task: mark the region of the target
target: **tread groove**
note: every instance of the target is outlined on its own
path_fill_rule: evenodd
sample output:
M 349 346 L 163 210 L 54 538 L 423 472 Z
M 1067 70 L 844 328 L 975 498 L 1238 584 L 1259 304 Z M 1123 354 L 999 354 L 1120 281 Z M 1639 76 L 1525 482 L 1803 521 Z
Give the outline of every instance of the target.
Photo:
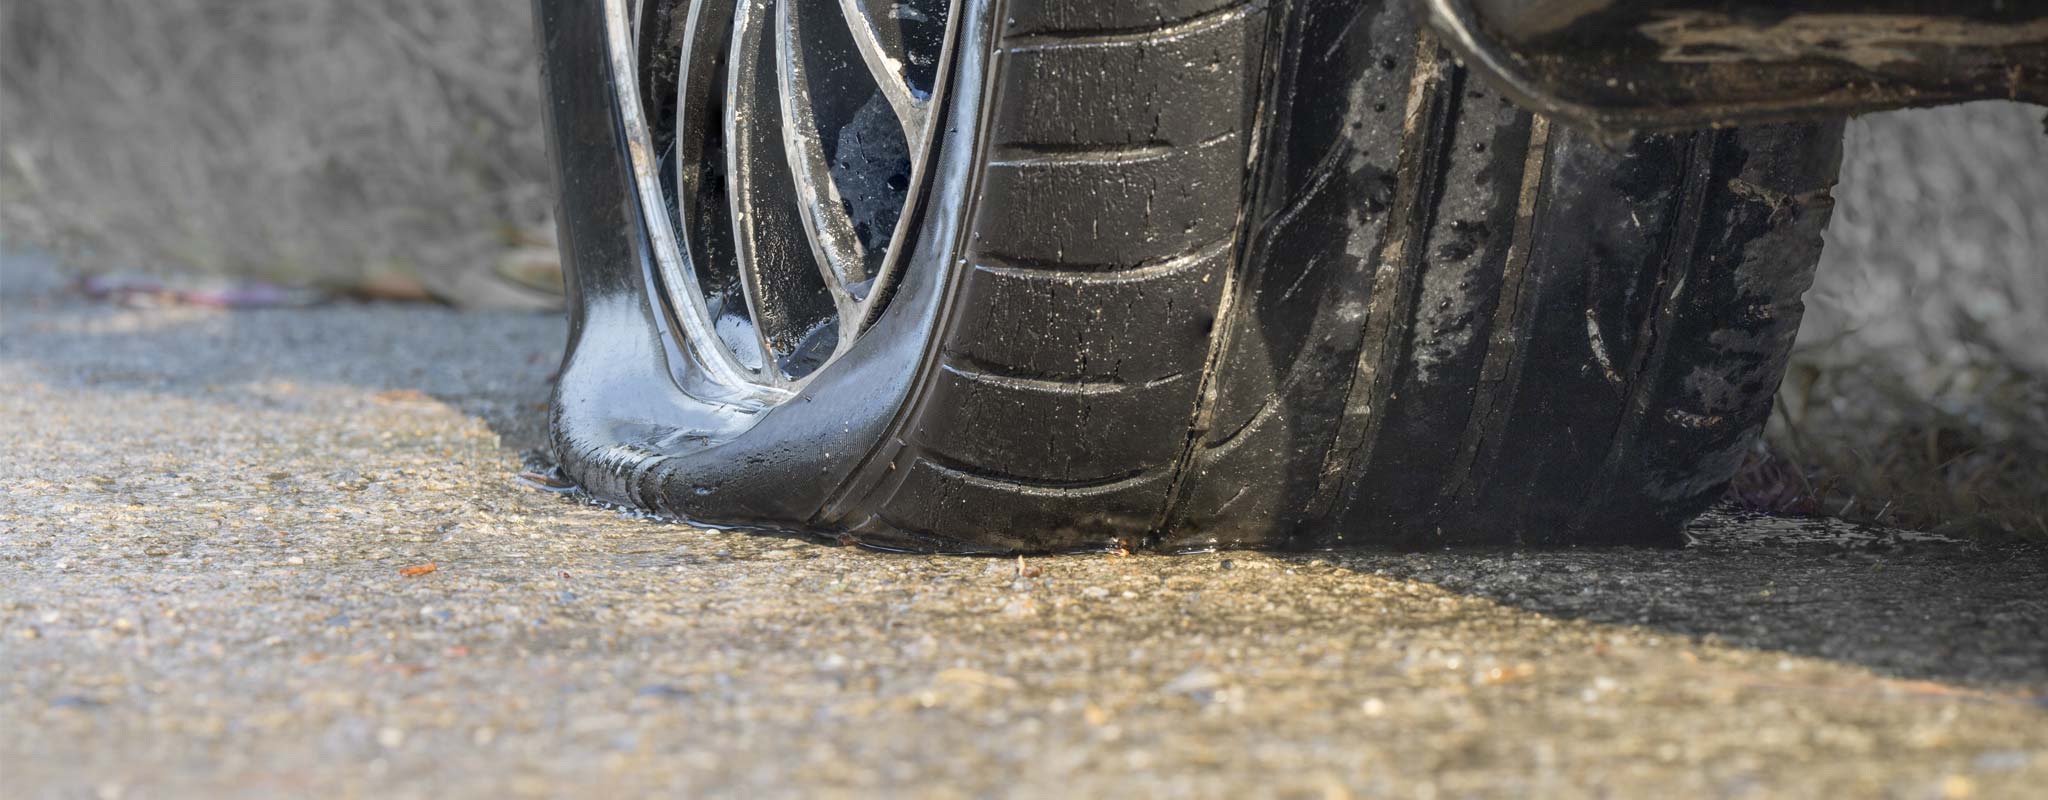
M 1548 119 L 1537 114 L 1531 120 L 1513 234 L 1503 273 L 1484 362 L 1480 372 L 1481 388 L 1474 394 L 1474 404 L 1458 446 L 1458 454 L 1441 496 L 1468 506 L 1473 503 L 1490 460 L 1483 464 L 1481 451 L 1488 442 L 1498 442 L 1518 387 L 1518 366 L 1533 315 L 1529 306 L 1533 296 L 1534 278 L 1528 274 L 1535 229 L 1550 161 L 1550 132 Z
M 1448 132 L 1457 112 L 1463 69 L 1447 58 L 1433 37 L 1426 32 L 1417 35 L 1417 52 L 1403 128 L 1394 208 L 1400 211 L 1377 258 L 1362 341 L 1340 425 L 1329 447 L 1319 475 L 1311 513 L 1326 519 L 1335 511 L 1347 477 L 1370 459 L 1371 450 L 1383 420 L 1397 365 L 1403 356 L 1408 336 L 1395 336 L 1413 316 L 1414 290 L 1424 254 L 1417 239 L 1429 228 L 1442 193 L 1441 168 L 1454 139 Z
M 1133 264 L 1104 264 L 1042 259 L 980 251 L 971 257 L 977 269 L 1004 275 L 1075 277 L 1095 276 L 1122 281 L 1139 280 L 1173 273 L 1197 264 L 1234 244 L 1236 235 L 1232 232 L 1202 243 L 1190 249 L 1164 258 L 1150 259 Z
M 1075 395 L 1097 395 L 1146 390 L 1180 381 L 1186 377 L 1186 373 L 1178 372 L 1144 382 L 1108 381 L 1093 381 L 1053 375 L 989 362 L 949 350 L 943 370 L 975 383 L 1022 391 Z
M 1066 165 L 1121 166 L 1157 161 L 1183 151 L 1195 150 L 1225 142 L 1236 137 L 1237 131 L 1225 131 L 1195 142 L 1180 144 L 1156 140 L 1131 143 L 1060 144 L 1025 142 L 1009 142 L 996 147 L 997 154 L 988 162 L 990 166 L 1013 167 L 1037 167 Z
M 947 457 L 933 451 L 922 451 L 916 457 L 938 471 L 962 481 L 1004 491 L 1024 490 L 1036 494 L 1063 494 L 1073 496 L 1086 496 L 1110 493 L 1145 481 L 1157 472 L 1157 467 L 1079 480 L 1051 480 L 1010 474 L 982 465 L 974 464 Z
M 1240 0 L 1234 3 L 1187 17 L 1152 25 L 1124 28 L 1073 28 L 1003 37 L 1002 48 L 1017 53 L 1079 47 L 1148 43 L 1220 27 L 1247 14 L 1254 6 L 1253 0 Z

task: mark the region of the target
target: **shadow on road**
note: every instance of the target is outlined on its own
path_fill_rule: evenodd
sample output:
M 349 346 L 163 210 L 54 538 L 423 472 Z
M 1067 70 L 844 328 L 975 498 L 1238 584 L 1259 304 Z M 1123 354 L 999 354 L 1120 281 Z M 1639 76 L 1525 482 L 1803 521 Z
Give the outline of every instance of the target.
M 214 399 L 252 385 L 337 386 L 401 395 L 415 391 L 485 420 L 509 447 L 527 451 L 544 443 L 545 410 L 563 345 L 563 325 L 559 312 L 461 312 L 434 305 L 337 301 L 309 308 L 227 310 L 199 307 L 126 308 L 85 298 L 49 258 L 33 253 L 5 249 L 0 260 L 0 358 L 30 369 L 21 378 L 87 385 L 108 391 L 145 391 Z
M 1295 564 L 1321 561 L 1344 569 L 1430 584 L 1554 618 L 1636 626 L 1738 646 L 1853 663 L 1896 677 L 1991 685 L 2031 685 L 2048 708 L 2048 552 L 2035 545 L 1980 545 L 1838 523 L 1715 512 L 1693 524 L 1686 549 L 1480 550 L 1409 555 L 1368 552 L 1288 555 Z

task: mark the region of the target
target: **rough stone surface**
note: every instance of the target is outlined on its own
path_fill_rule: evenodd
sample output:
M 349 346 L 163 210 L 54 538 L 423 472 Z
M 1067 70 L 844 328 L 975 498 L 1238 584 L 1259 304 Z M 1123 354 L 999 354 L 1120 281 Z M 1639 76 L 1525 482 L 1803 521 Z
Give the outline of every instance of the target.
M 555 317 L 344 305 L 299 312 L 115 308 L 72 300 L 46 267 L 9 255 L 0 285 L 0 771 L 12 797 L 309 795 L 400 797 L 744 793 L 748 794 L 1461 796 L 1588 795 L 2020 796 L 2048 783 L 2048 558 L 2039 549 L 2005 549 L 1819 522 L 1711 517 L 1686 550 L 1072 556 L 1010 560 L 887 555 L 804 540 L 663 524 L 573 502 L 516 483 L 523 450 L 536 446 L 561 326 Z

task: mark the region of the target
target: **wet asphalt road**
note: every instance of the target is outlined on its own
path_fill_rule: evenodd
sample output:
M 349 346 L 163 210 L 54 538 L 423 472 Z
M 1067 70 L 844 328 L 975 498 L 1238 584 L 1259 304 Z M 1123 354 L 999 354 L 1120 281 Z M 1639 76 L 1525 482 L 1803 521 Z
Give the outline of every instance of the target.
M 555 317 L 345 304 L 301 312 L 115 308 L 71 298 L 47 269 L 10 255 L 0 286 L 0 767 L 10 796 L 609 796 L 610 791 L 703 794 L 1474 796 L 1557 795 L 2016 797 L 2048 784 L 2048 555 L 1820 523 L 1716 517 L 1701 523 L 1688 550 L 1056 557 L 1014 560 L 886 555 L 804 541 L 658 524 L 575 503 L 517 484 L 522 451 L 535 446 L 560 333 Z

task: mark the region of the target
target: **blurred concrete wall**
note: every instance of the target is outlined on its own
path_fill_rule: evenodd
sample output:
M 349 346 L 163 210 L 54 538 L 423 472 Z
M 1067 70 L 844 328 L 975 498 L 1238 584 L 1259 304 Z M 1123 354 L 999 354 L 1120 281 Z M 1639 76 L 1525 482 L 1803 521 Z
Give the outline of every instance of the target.
M 99 269 L 166 266 L 335 284 L 420 282 L 445 297 L 491 303 L 532 301 L 492 280 L 552 250 L 529 2 L 518 0 L 5 0 L 0 7 L 0 220 L 8 237 L 57 249 Z
M 2023 436 L 2048 449 L 2048 108 L 2013 103 L 1987 102 L 1871 115 L 1849 123 L 1842 177 L 1816 285 L 1809 293 L 1797 359 L 1787 387 L 1788 407 L 1857 424 L 1884 424 L 1899 413 L 1939 413 L 1995 439 Z

